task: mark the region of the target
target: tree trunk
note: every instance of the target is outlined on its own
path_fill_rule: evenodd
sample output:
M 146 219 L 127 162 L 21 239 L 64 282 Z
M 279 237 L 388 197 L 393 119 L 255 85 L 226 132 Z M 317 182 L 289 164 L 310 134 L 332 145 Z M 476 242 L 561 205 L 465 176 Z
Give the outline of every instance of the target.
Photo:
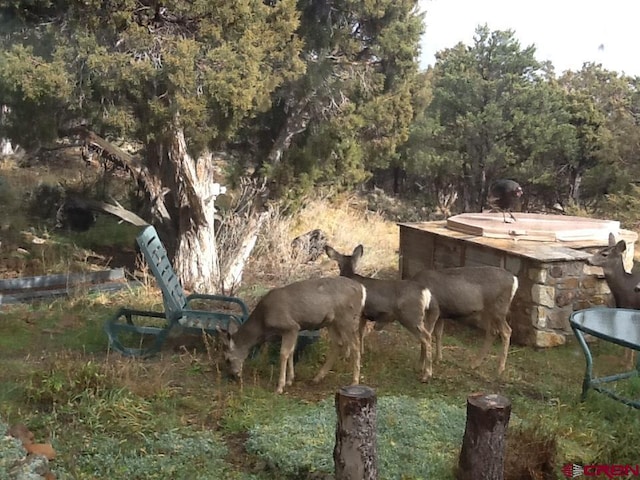
M 572 172 L 572 177 L 570 192 L 570 196 L 573 201 L 575 205 L 579 205 L 580 202 L 581 192 L 582 174 L 576 170 Z
M 150 214 L 159 230 L 182 285 L 186 290 L 208 293 L 216 293 L 220 278 L 218 255 L 214 229 L 215 199 L 220 192 L 218 184 L 214 183 L 214 172 L 212 159 L 208 157 L 195 160 L 188 154 L 183 130 L 179 125 L 179 117 L 175 118 L 173 127 L 162 136 L 146 145 L 147 160 L 145 164 L 84 127 L 70 129 L 64 133 L 80 135 L 85 143 L 99 147 L 102 156 L 130 173 L 148 195 Z
M 214 204 L 217 193 L 214 189 L 212 162 L 204 159 L 194 160 L 187 152 L 183 130 L 178 128 L 169 139 L 168 150 L 169 160 L 176 165 L 176 172 L 179 176 L 178 189 L 180 215 L 177 247 L 174 257 L 174 267 L 178 273 L 185 289 L 203 292 L 215 292 L 219 283 L 218 256 L 214 230 L 215 210 Z
M 267 157 L 267 163 L 274 167 L 279 165 L 285 151 L 289 148 L 294 137 L 306 130 L 309 120 L 309 115 L 306 110 L 312 95 L 309 95 L 297 101 L 292 99 L 287 101 L 287 106 L 286 110 L 287 116 L 285 121 L 279 132 Z
M 183 130 L 176 124 L 160 141 L 152 145 L 155 151 L 151 152 L 150 169 L 153 175 L 163 188 L 164 203 L 172 220 L 163 226 L 173 241 L 173 265 L 185 290 L 207 293 L 215 292 L 219 283 L 218 254 L 215 240 L 214 223 L 215 208 L 214 203 L 219 185 L 213 182 L 213 171 L 211 159 L 195 160 L 188 154 Z
M 6 138 L 0 138 L 0 155 L 11 155 L 15 153 L 15 149 L 12 145 L 11 140 Z M 5 119 L 9 111 L 9 107 L 6 105 L 0 105 L 0 124 L 5 123 Z
M 337 415 L 336 440 L 334 450 L 335 480 L 370 480 L 377 479 L 376 404 L 376 396 L 374 390 L 368 387 L 359 385 L 354 385 L 342 388 L 336 393 L 335 402 Z
M 457 480 L 502 480 L 504 476 L 504 465 L 506 438 L 506 433 L 511 411 L 511 402 L 503 396 L 492 394 L 471 394 L 467 400 L 467 421 L 459 460 L 457 476 Z

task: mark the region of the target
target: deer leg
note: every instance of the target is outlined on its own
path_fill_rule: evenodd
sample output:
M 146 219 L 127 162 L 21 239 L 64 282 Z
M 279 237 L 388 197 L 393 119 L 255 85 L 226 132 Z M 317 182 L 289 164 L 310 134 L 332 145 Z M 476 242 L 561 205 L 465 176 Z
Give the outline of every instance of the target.
M 491 324 L 485 324 L 485 337 L 483 345 L 480 352 L 477 357 L 475 361 L 473 361 L 471 367 L 475 370 L 482 363 L 488 354 L 494 339 L 495 335 L 493 334 Z
M 353 372 L 352 385 L 357 385 L 359 384 L 361 368 L 361 355 L 362 349 L 361 345 L 357 345 L 358 341 L 358 337 L 354 337 L 351 342 L 356 344 L 351 347 L 353 351 Z
M 295 345 L 294 348 L 292 352 L 289 356 L 287 360 L 287 368 L 286 385 L 288 386 L 292 385 L 295 376 L 294 373 L 294 357 Z
M 297 339 L 298 331 L 293 331 L 282 335 L 280 355 L 280 373 L 276 393 L 281 394 L 283 393 L 285 384 L 287 385 L 291 385 L 293 378 L 293 354 Z M 287 381 L 287 371 L 290 359 L 291 361 L 290 369 L 291 368 L 289 381 Z
M 330 329 L 329 332 L 330 347 L 324 364 L 319 371 L 312 381 L 314 383 L 319 383 L 328 373 L 332 367 L 335 361 L 339 354 L 339 350 L 340 338 L 339 334 Z M 353 352 L 354 358 L 358 353 Z M 357 345 L 359 351 L 360 347 L 361 346 Z
M 401 306 L 401 312 L 397 318 L 398 322 L 414 336 L 420 341 L 421 347 L 420 363 L 421 371 L 421 381 L 426 382 L 432 377 L 432 348 L 431 343 L 432 339 L 431 335 L 439 314 L 439 309 L 427 310 L 428 304 L 417 302 L 412 299 Z M 423 300 L 426 300 L 424 293 L 423 294 Z
M 432 376 L 432 356 L 431 335 L 425 326 L 421 325 L 418 328 L 418 335 L 421 345 L 421 382 L 426 383 Z
M 359 333 L 360 343 L 359 347 L 361 354 L 364 354 L 364 340 L 366 336 L 370 332 L 372 328 L 371 326 L 372 322 L 368 322 L 366 318 L 362 316 L 359 322 Z
M 502 339 L 502 354 L 500 359 L 498 371 L 498 375 L 501 375 L 504 371 L 506 367 L 506 362 L 508 354 L 510 343 L 510 339 L 512 331 L 511 327 L 504 320 L 500 328 L 500 335 Z
M 421 347 L 420 363 L 421 371 L 421 382 L 428 382 L 432 375 L 432 358 L 431 335 L 430 331 L 424 324 L 422 315 L 419 315 L 420 320 L 416 323 L 412 321 L 405 315 L 398 317 L 398 321 L 413 335 L 420 341 Z
M 442 354 L 442 341 L 444 325 L 444 322 L 442 318 L 439 318 L 435 326 L 436 353 L 436 361 L 441 362 L 443 357 Z

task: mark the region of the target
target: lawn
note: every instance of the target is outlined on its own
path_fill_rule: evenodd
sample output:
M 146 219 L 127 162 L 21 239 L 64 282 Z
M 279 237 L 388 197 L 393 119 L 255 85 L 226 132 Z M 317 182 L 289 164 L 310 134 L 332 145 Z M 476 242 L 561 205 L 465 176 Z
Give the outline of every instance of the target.
M 246 364 L 242 383 L 228 380 L 216 338 L 176 338 L 155 357 L 147 360 L 128 359 L 109 351 L 102 323 L 121 306 L 160 310 L 163 302 L 153 280 L 141 275 L 143 286 L 111 294 L 76 291 L 72 297 L 0 307 L 0 419 L 7 424 L 25 423 L 39 441 L 52 443 L 58 455 L 51 465 L 58 479 L 167 478 L 283 479 L 332 478 L 335 419 L 334 394 L 351 379 L 347 363 L 341 361 L 320 385 L 310 383 L 328 347 L 323 339 L 306 350 L 296 367 L 296 382 L 281 395 L 274 394 L 278 371 L 268 347 Z M 573 338 L 564 346 L 546 350 L 512 345 L 503 377 L 496 377 L 498 340 L 489 358 L 475 371 L 469 367 L 482 342 L 482 333 L 462 323 L 448 322 L 445 329 L 443 362 L 434 366 L 434 378 L 426 385 L 419 381 L 417 341 L 396 324 L 367 336 L 361 382 L 375 389 L 378 399 L 378 465 L 381 479 L 453 478 L 464 427 L 467 395 L 477 392 L 502 394 L 512 401 L 512 414 L 508 434 L 506 479 L 560 478 L 563 464 L 638 464 L 640 413 L 593 392 L 584 403 L 578 402 L 585 360 Z M 365 244 L 363 274 L 392 278 L 397 277 L 397 226 L 364 209 L 350 196 L 339 201 L 323 199 L 312 202 L 293 220 L 273 216 L 248 265 L 240 295 L 251 308 L 268 289 L 300 278 L 337 274 L 335 263 L 325 257 L 308 266 L 282 261 L 292 237 L 312 228 L 322 228 L 339 251 L 350 251 L 358 243 Z M 3 238 L 3 276 L 63 272 L 90 266 L 93 251 L 108 245 L 110 252 L 131 249 L 131 231 L 102 218 L 89 234 L 72 235 L 36 230 L 37 237 L 47 239 L 45 246 L 31 244 L 13 228 Z M 620 370 L 624 358 L 620 348 L 597 342 L 592 348 L 601 372 Z M 634 379 L 619 387 L 638 398 L 640 383 Z M 26 228 L 25 219 L 11 219 L 5 210 L 3 221 Z M 6 249 L 9 244 L 27 250 L 18 257 Z M 0 454 L 0 478 L 7 478 L 6 463 Z

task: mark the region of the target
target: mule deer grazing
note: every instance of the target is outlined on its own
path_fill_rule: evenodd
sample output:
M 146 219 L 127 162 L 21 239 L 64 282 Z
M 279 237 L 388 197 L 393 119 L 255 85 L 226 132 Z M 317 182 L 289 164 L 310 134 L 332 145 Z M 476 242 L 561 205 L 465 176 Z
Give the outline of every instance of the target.
M 640 291 L 637 290 L 637 286 L 640 282 L 640 273 L 627 273 L 624 267 L 624 254 L 627 248 L 624 240 L 621 240 L 616 243 L 615 236 L 610 233 L 608 239 L 608 246 L 601 249 L 591 256 L 587 261 L 590 265 L 602 267 L 606 282 L 614 298 L 615 307 L 619 308 L 640 309 Z M 627 349 L 625 353 L 625 360 L 626 364 L 630 369 L 633 365 L 634 355 L 634 350 Z
M 241 377 L 244 361 L 254 346 L 263 343 L 268 337 L 281 336 L 280 371 L 276 393 L 283 393 L 285 385 L 290 386 L 294 379 L 294 352 L 299 332 L 303 330 L 315 330 L 327 328 L 331 345 L 330 351 L 325 362 L 313 381 L 317 383 L 326 376 L 341 351 L 353 357 L 353 384 L 358 384 L 360 376 L 360 340 L 359 333 L 362 309 L 365 303 L 366 291 L 359 283 L 345 278 L 332 277 L 303 280 L 269 291 L 259 302 L 246 321 L 239 328 L 234 324 L 229 325 L 229 331 L 221 333 L 224 355 L 231 374 L 236 377 Z
M 327 245 L 324 249 L 330 258 L 337 262 L 341 276 L 351 278 L 362 284 L 366 289 L 367 295 L 363 313 L 364 318 L 380 324 L 392 322 L 396 320 L 420 341 L 421 347 L 421 381 L 426 382 L 432 377 L 432 362 L 431 337 L 433 326 L 438 317 L 438 309 L 429 290 L 410 280 L 396 280 L 378 279 L 361 276 L 355 273 L 355 269 L 363 253 L 363 245 L 358 245 L 350 256 L 341 254 L 332 247 Z M 361 323 L 360 334 L 360 345 L 363 346 L 365 329 Z
M 455 267 L 438 270 L 428 269 L 419 272 L 412 279 L 431 291 L 439 306 L 440 316 L 435 327 L 436 347 L 436 359 L 442 361 L 442 338 L 444 319 L 479 317 L 481 326 L 485 332 L 485 341 L 477 358 L 472 364 L 472 368 L 477 368 L 487 356 L 496 333 L 501 336 L 503 347 L 499 362 L 498 375 L 505 370 L 512 330 L 507 321 L 507 316 L 514 296 L 518 287 L 518 278 L 503 268 L 490 266 L 478 266 L 476 267 Z

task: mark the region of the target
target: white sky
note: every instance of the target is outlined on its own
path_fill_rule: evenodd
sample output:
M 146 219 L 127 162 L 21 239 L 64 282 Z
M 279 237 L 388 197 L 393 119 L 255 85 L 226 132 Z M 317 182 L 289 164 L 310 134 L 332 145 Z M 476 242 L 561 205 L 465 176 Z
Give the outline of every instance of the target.
M 536 56 L 538 60 L 551 60 L 558 74 L 568 69 L 579 70 L 584 62 L 590 61 L 600 63 L 608 70 L 640 76 L 640 0 L 426 0 L 420 0 L 421 11 L 426 11 L 426 32 L 421 41 L 422 50 L 421 67 L 433 64 L 436 52 L 460 42 L 471 45 L 476 25 L 487 23 L 490 30 L 512 30 L 523 48 L 532 44 L 536 45 Z

